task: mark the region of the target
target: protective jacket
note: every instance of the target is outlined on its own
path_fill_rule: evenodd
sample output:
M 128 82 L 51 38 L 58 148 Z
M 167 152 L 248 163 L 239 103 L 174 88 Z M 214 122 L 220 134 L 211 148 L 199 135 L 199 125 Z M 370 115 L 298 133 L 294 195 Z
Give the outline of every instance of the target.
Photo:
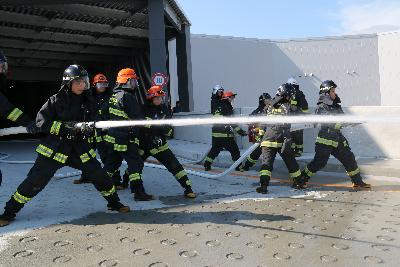
M 94 137 L 94 131 L 89 134 L 83 134 L 79 132 L 72 140 L 70 136 L 65 135 L 64 130 L 67 122 L 87 122 L 96 120 L 96 114 L 95 103 L 90 91 L 86 91 L 81 95 L 76 95 L 69 91 L 62 89 L 56 94 L 50 97 L 37 114 L 36 125 L 41 132 L 45 134 L 35 152 L 64 164 L 71 153 L 74 149 L 79 155 L 83 164 L 91 159 L 96 157 L 96 153 L 90 146 L 89 139 Z
M 335 124 L 323 124 L 320 128 L 316 141 L 318 143 L 334 147 L 338 147 L 339 142 L 343 142 L 346 148 L 348 144 L 346 139 L 341 132 L 341 129 L 344 125 L 340 123 Z M 318 101 L 317 106 L 315 113 L 321 115 L 337 115 L 344 114 L 341 105 L 341 101 L 338 95 L 334 101 L 330 99 L 329 95 L 321 95 Z
M 27 127 L 32 121 L 25 113 L 11 104 L 3 93 L 3 91 L 6 87 L 6 83 L 5 78 L 0 77 L 0 117 L 3 117 L 20 125 Z
M 134 94 L 131 92 L 123 89 L 119 87 L 114 89 L 114 94 L 110 98 L 105 108 L 103 105 L 102 114 L 107 117 L 112 121 L 123 120 L 140 120 L 144 119 L 142 108 Z M 121 127 L 117 128 L 112 128 L 108 130 L 108 134 L 104 137 L 105 141 L 109 143 L 114 144 L 114 150 L 119 151 L 127 151 L 127 143 L 139 143 L 138 137 L 139 133 L 139 127 Z
M 308 103 L 303 92 L 301 90 L 297 89 L 296 88 L 296 92 L 291 99 L 291 103 L 290 101 L 291 107 L 291 112 L 294 114 L 298 114 L 307 113 L 308 111 Z
M 234 132 L 240 133 L 238 132 L 244 131 L 237 125 L 216 125 L 212 127 L 212 137 L 217 138 L 230 138 L 234 137 Z M 214 114 L 213 112 L 213 117 L 232 116 L 233 114 L 233 108 L 231 104 L 228 100 L 221 100 L 216 107 Z
M 158 126 L 152 125 L 147 125 L 140 129 L 139 139 L 140 141 L 140 148 L 150 151 L 162 150 L 164 148 L 168 149 L 168 146 L 166 138 L 172 135 L 172 127 L 167 125 Z M 172 117 L 170 112 L 165 105 L 156 106 L 150 103 L 147 103 L 144 109 L 144 115 L 146 120 L 158 120 L 167 119 Z

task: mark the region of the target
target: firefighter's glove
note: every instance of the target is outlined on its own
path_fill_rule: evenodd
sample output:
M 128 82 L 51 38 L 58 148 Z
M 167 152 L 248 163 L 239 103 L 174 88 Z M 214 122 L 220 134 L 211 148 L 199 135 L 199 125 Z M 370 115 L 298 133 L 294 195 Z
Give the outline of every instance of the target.
M 157 148 L 162 146 L 163 145 L 163 141 L 161 137 L 156 137 L 154 138 L 153 138 L 152 142 L 155 147 Z
M 247 132 L 242 129 L 238 130 L 237 133 L 241 136 L 247 136 Z
M 285 155 L 289 155 L 294 152 L 293 148 L 292 147 L 293 142 L 292 138 L 284 138 L 283 144 L 281 149 L 281 153 Z
M 93 122 L 82 122 L 79 128 L 80 132 L 81 133 L 83 137 L 87 138 L 92 137 L 95 133 L 95 123 Z
M 77 122 L 73 121 L 70 122 L 64 122 L 61 127 L 60 131 L 61 135 L 67 139 L 72 140 L 76 140 L 80 131 L 80 130 L 77 126 L 76 128 Z
M 31 134 L 35 134 L 39 132 L 39 128 L 37 127 L 35 122 L 33 121 L 29 123 L 26 127 L 27 132 Z

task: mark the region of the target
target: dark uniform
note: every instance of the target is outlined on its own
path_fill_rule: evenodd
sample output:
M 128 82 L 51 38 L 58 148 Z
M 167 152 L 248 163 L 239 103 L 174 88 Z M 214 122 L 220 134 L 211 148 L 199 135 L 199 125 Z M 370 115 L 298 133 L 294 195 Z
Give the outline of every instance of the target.
M 104 140 L 108 143 L 108 155 L 104 167 L 110 177 L 116 177 L 114 173 L 118 172 L 123 160 L 127 161 L 131 192 L 134 193 L 135 200 L 150 200 L 154 198 L 146 193 L 143 185 L 142 174 L 144 163 L 139 154 L 138 148 L 139 144 L 139 127 L 120 127 L 118 128 L 112 128 L 108 130 L 108 134 L 104 136 Z M 124 88 L 125 83 L 117 83 L 113 96 L 109 99 L 108 108 L 108 115 L 111 121 L 124 120 L 140 120 L 144 119 L 142 108 L 134 94 L 134 88 Z M 133 69 L 122 69 L 118 75 L 117 82 L 120 76 L 126 75 L 130 77 L 123 80 L 127 84 L 130 79 L 135 79 L 136 75 Z M 115 185 L 120 186 L 122 181 L 113 180 Z
M 245 162 L 241 165 L 240 170 L 241 172 L 250 170 L 248 169 L 250 168 L 256 164 L 262 153 L 262 149 L 260 145 L 248 156 Z M 263 93 L 259 98 L 259 106 L 249 115 L 252 116 L 260 116 L 266 114 L 266 107 L 265 100 L 270 100 L 271 96 L 267 93 Z M 250 127 L 254 130 L 256 130 L 255 140 L 257 143 L 261 143 L 262 138 L 265 131 L 264 127 Z
M 140 139 L 139 152 L 144 162 L 150 155 L 155 158 L 166 167 L 169 172 L 174 175 L 176 179 L 184 189 L 184 195 L 191 198 L 195 197 L 191 187 L 191 182 L 188 177 L 186 172 L 170 149 L 166 139 L 168 137 L 172 134 L 172 127 L 166 126 L 152 126 L 148 125 L 140 130 Z M 144 112 L 146 120 L 157 120 L 171 117 L 170 113 L 165 105 L 156 106 L 150 103 L 145 106 Z
M 243 136 L 247 136 L 247 133 L 237 125 L 216 125 L 212 127 L 212 146 L 210 150 L 205 159 L 204 167 L 206 171 L 211 170 L 211 165 L 214 160 L 219 154 L 224 149 L 231 153 L 231 157 L 233 161 L 237 161 L 240 157 L 240 151 L 236 142 L 234 138 L 235 134 L 234 135 L 234 131 Z M 229 116 L 233 116 L 233 108 L 230 102 L 226 99 L 222 99 L 217 106 L 213 115 L 214 117 Z M 239 166 L 237 169 L 239 170 Z
M 269 191 L 267 189 L 273 169 L 273 164 L 277 153 L 279 153 L 288 168 L 290 177 L 292 178 L 294 182 L 293 186 L 296 188 L 301 188 L 302 181 L 301 172 L 298 164 L 295 159 L 294 152 L 292 148 L 292 137 L 290 131 L 290 124 L 280 124 L 276 125 L 273 125 L 267 129 L 261 142 L 262 152 L 262 166 L 259 173 L 260 177 L 260 187 L 258 187 L 256 192 L 265 194 Z M 284 84 L 278 89 L 277 96 L 272 101 L 271 105 L 267 111 L 267 115 L 272 115 L 285 116 L 290 115 L 290 99 L 294 94 L 294 88 L 288 84 Z
M 27 131 L 30 133 L 36 133 L 37 131 L 35 124 L 30 117 L 10 103 L 6 97 L 3 93 L 7 86 L 6 72 L 8 71 L 7 60 L 0 50 L 0 62 L 1 66 L 0 75 L 0 118 L 5 118 L 19 125 L 27 127 Z M 2 173 L 0 169 L 0 187 L 2 183 Z
M 299 86 L 297 82 L 293 79 L 293 83 L 287 82 L 290 84 L 295 88 L 295 93 L 291 100 L 290 105 L 291 103 L 291 113 L 297 115 L 303 115 L 308 113 L 308 103 L 303 92 L 299 89 Z M 293 131 L 292 134 L 293 142 L 292 146 L 295 152 L 295 156 L 298 157 L 302 155 L 304 148 L 303 140 L 303 136 L 304 130 L 299 130 L 297 131 Z M 291 80 L 290 78 L 289 81 Z
M 219 94 L 223 94 L 224 90 L 223 86 L 217 85 L 213 88 L 213 90 L 211 98 L 211 114 L 214 114 L 217 108 L 221 101 L 221 95 Z
M 360 174 L 360 170 L 355 159 L 355 157 L 349 145 L 347 140 L 341 132 L 343 124 L 338 123 L 334 124 L 323 124 L 318 134 L 315 145 L 315 155 L 313 160 L 307 165 L 303 171 L 303 175 L 307 181 L 318 171 L 323 168 L 324 168 L 328 161 L 331 154 L 340 161 L 345 168 L 348 175 L 353 183 L 353 188 L 370 188 L 370 185 L 364 183 Z M 336 115 L 344 113 L 341 107 L 341 99 L 337 96 L 333 101 L 329 95 L 329 90 L 336 88 L 336 84 L 331 81 L 326 81 L 321 84 L 321 94 L 317 104 L 318 106 L 315 113 L 322 115 Z
M 57 170 L 65 166 L 69 166 L 91 174 L 92 179 L 91 181 L 95 187 L 108 202 L 109 209 L 124 212 L 129 211 L 129 208 L 121 204 L 115 188 L 108 176 L 97 160 L 95 151 L 91 148 L 87 139 L 94 136 L 94 128 L 88 127 L 76 128 L 76 122 L 94 121 L 96 117 L 96 110 L 90 92 L 86 90 L 82 95 L 77 95 L 71 92 L 70 85 L 72 80 L 79 78 L 87 78 L 87 72 L 82 67 L 75 65 L 71 65 L 64 73 L 63 85 L 60 91 L 56 94 L 50 97 L 48 101 L 42 107 L 37 115 L 36 123 L 41 132 L 46 134 L 39 145 L 36 150 L 38 156 L 26 179 L 20 184 L 16 191 L 6 205 L 4 214 L 0 218 L 0 225 L 5 225 L 16 216 L 16 213 L 27 203 L 40 192 L 44 189 Z

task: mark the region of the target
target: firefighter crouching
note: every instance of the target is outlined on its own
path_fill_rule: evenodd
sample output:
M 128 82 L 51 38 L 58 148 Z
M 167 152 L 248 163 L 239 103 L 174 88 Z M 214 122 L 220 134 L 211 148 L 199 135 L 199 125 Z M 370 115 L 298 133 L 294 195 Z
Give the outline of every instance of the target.
M 297 189 L 304 188 L 304 181 L 298 164 L 295 158 L 294 151 L 292 148 L 292 137 L 290 131 L 290 124 L 277 124 L 268 127 L 261 142 L 262 152 L 262 166 L 259 173 L 260 177 L 260 186 L 255 190 L 259 193 L 266 194 L 268 193 L 268 188 L 273 168 L 273 164 L 277 153 L 279 153 L 286 165 L 288 169 L 290 177 L 293 179 L 293 187 Z M 289 84 L 283 84 L 278 90 L 276 95 L 271 102 L 271 104 L 267 111 L 267 115 L 285 116 L 290 115 L 290 100 L 295 93 L 295 89 Z
M 236 142 L 234 138 L 235 134 L 233 133 L 235 132 L 242 136 L 247 136 L 247 133 L 237 125 L 216 125 L 212 127 L 212 145 L 211 149 L 207 155 L 205 159 L 204 167 L 206 171 L 210 171 L 212 163 L 222 150 L 226 149 L 230 152 L 233 161 L 237 161 L 240 157 L 240 151 Z M 235 98 L 236 94 L 230 91 L 228 91 L 223 93 L 221 101 L 218 104 L 213 115 L 214 117 L 231 116 L 233 115 L 233 109 L 232 104 Z M 239 166 L 235 169 L 239 170 Z
M 107 205 L 108 209 L 120 212 L 128 212 L 130 208 L 121 204 L 115 188 L 105 171 L 101 167 L 100 163 L 96 160 L 96 155 L 87 140 L 94 135 L 94 128 L 85 124 L 81 127 L 77 128 L 77 122 L 94 121 L 96 117 L 96 112 L 92 97 L 89 90 L 89 79 L 86 70 L 77 65 L 71 65 L 64 72 L 62 85 L 58 93 L 50 97 L 37 114 L 36 124 L 40 131 L 46 134 L 39 145 L 36 150 L 38 156 L 26 179 L 21 183 L 11 198 L 6 204 L 4 213 L 0 217 L 0 226 L 4 226 L 10 223 L 21 209 L 46 186 L 57 170 L 65 166 L 69 166 L 91 174 L 91 181 L 95 187 L 107 201 Z
M 195 198 L 196 196 L 191 187 L 192 184 L 188 177 L 186 172 L 170 149 L 166 139 L 168 137 L 172 134 L 172 126 L 156 126 L 148 125 L 140 129 L 140 134 L 139 141 L 140 139 L 139 152 L 144 162 L 150 155 L 155 158 L 166 167 L 169 172 L 174 175 L 177 180 L 184 190 L 184 196 L 188 198 Z M 158 120 L 172 117 L 168 109 L 163 103 L 163 97 L 166 95 L 161 86 L 152 86 L 147 92 L 147 102 L 144 109 L 145 119 L 148 120 Z
M 257 108 L 249 115 L 252 116 L 260 116 L 266 114 L 266 112 L 270 104 L 271 100 L 271 96 L 267 93 L 263 93 L 263 94 L 259 96 L 259 104 Z M 262 149 L 260 145 L 248 156 L 245 162 L 241 165 L 239 170 L 242 172 L 247 171 L 256 164 L 262 153 Z M 255 140 L 253 141 L 260 143 L 262 139 L 264 132 L 265 132 L 264 127 L 258 126 L 251 126 L 253 127 L 249 127 L 249 132 L 251 131 L 254 135 L 255 136 Z
M 351 150 L 347 140 L 341 132 L 341 128 L 346 125 L 338 123 L 335 124 L 322 124 L 317 137 L 315 145 L 315 154 L 314 158 L 305 168 L 302 173 L 306 180 L 307 181 L 318 171 L 326 166 L 330 155 L 332 155 L 340 161 L 345 168 L 348 175 L 351 179 L 354 189 L 370 189 L 372 185 L 364 183 L 360 174 L 360 170 L 358 166 L 353 153 Z M 337 85 L 331 80 L 327 80 L 320 85 L 319 98 L 317 105 L 316 114 L 325 115 L 339 115 L 344 113 L 341 107 L 341 101 L 336 92 Z

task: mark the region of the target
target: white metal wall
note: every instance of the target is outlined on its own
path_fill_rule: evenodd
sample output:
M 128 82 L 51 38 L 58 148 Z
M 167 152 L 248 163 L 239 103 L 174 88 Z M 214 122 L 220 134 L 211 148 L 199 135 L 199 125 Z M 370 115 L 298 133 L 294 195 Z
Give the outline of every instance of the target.
M 333 79 L 339 86 L 339 91 L 344 106 L 393 105 L 400 105 L 400 90 L 394 90 L 400 81 L 400 71 L 397 66 L 400 59 L 400 33 L 395 33 L 375 35 L 375 34 L 320 38 L 288 40 L 265 40 L 199 35 L 191 35 L 195 111 L 204 111 L 209 110 L 211 89 L 214 85 L 221 83 L 228 89 L 234 90 L 239 94 L 236 100 L 236 107 L 252 106 L 256 105 L 258 96 L 264 91 L 274 93 L 279 85 L 285 82 L 289 76 L 296 76 L 311 105 L 315 105 L 318 95 L 318 87 L 322 80 Z M 177 88 L 176 75 L 176 63 L 171 52 L 172 59 L 170 63 L 171 73 L 171 87 L 176 94 Z M 173 41 L 170 45 L 170 51 L 176 50 Z

